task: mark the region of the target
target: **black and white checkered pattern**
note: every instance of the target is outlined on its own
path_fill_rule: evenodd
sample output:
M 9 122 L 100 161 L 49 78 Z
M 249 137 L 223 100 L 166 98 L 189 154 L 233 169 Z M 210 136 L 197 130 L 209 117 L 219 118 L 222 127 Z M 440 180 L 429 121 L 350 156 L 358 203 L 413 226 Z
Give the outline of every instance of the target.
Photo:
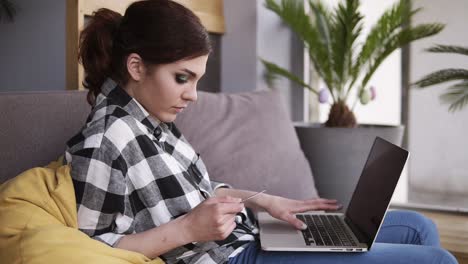
M 77 204 L 79 229 L 88 235 L 111 246 L 126 234 L 138 233 L 164 224 L 189 211 L 199 204 L 205 197 L 213 195 L 213 189 L 226 185 L 210 181 L 204 163 L 174 125 L 163 123 L 150 116 L 143 107 L 112 80 L 108 79 L 104 84 L 85 126 L 80 132 L 67 142 L 66 162 L 71 165 L 71 173 L 74 184 Z M 256 239 L 251 229 L 243 225 L 239 225 L 226 240 L 203 243 L 192 243 L 173 250 L 161 256 L 167 263 L 226 263 L 229 256 L 237 255 L 245 247 L 248 242 Z

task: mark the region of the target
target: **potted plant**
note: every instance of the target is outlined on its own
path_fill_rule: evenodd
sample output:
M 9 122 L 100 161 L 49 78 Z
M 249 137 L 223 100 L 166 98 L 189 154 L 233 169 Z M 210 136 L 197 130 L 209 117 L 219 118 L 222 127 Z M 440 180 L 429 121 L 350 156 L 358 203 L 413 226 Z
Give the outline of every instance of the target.
M 431 36 L 441 31 L 445 25 L 437 23 L 414 25 L 409 25 L 410 18 L 420 10 L 412 10 L 408 0 L 401 0 L 384 12 L 365 38 L 361 37 L 363 26 L 363 16 L 359 10 L 360 0 L 348 0 L 340 2 L 335 9 L 328 9 L 323 1 L 308 1 L 312 16 L 305 14 L 304 1 L 292 0 L 266 0 L 265 6 L 279 16 L 297 35 L 301 39 L 308 51 L 310 61 L 318 75 L 327 87 L 319 91 L 290 72 L 273 63 L 262 59 L 266 71 L 267 81 L 271 81 L 278 77 L 285 77 L 316 94 L 321 103 L 331 103 L 331 108 L 325 125 L 296 124 L 296 130 L 301 142 L 301 146 L 310 162 L 316 184 L 321 196 L 335 198 L 341 201 L 346 209 L 375 136 L 380 136 L 400 145 L 403 134 L 403 126 L 366 126 L 358 125 L 353 111 L 356 104 L 368 104 L 375 96 L 376 90 L 368 86 L 368 82 L 378 67 L 393 51 L 416 40 Z M 363 42 L 357 41 L 364 38 Z
M 439 97 L 443 103 L 450 104 L 449 111 L 455 111 L 463 109 L 468 103 L 468 70 L 457 68 L 450 68 L 436 71 L 425 76 L 413 84 L 420 88 L 424 88 L 438 84 L 441 84 L 453 81 L 459 81 L 459 82 L 448 87 L 446 92 Z M 455 46 L 451 45 L 436 45 L 426 50 L 426 51 L 437 53 L 444 53 L 455 54 L 468 55 L 468 47 Z

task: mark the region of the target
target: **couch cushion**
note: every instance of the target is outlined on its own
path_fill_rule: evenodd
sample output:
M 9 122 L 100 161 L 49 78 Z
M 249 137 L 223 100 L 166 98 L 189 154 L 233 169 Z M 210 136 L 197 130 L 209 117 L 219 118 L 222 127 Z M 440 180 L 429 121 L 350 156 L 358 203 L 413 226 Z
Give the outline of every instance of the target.
M 197 152 L 199 152 L 206 165 L 212 180 L 220 181 L 230 184 L 235 188 L 252 190 L 256 191 L 266 189 L 267 193 L 280 195 L 291 198 L 313 198 L 318 196 L 309 165 L 300 147 L 298 139 L 292 123 L 286 112 L 281 96 L 278 92 L 270 91 L 260 91 L 235 94 L 216 94 L 199 92 L 198 101 L 190 106 L 177 117 L 176 124 Z
M 72 136 L 84 125 L 91 108 L 86 101 L 86 91 L 42 91 L 40 92 L 16 92 L 0 93 L 0 104 L 2 108 L 0 115 L 0 121 L 2 128 L 0 132 L 0 144 L 2 148 L 0 152 L 0 183 L 1 183 L 29 168 L 47 165 L 49 161 L 54 160 L 64 153 L 67 140 Z

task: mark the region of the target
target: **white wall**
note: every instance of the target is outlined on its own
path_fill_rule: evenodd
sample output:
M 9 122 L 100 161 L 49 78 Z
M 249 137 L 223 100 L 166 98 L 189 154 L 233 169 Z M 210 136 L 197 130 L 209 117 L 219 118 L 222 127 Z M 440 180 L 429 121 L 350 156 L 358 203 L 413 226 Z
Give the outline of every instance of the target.
M 256 1 L 246 1 L 224 0 L 224 10 L 226 33 L 222 36 L 221 59 L 221 90 L 224 92 L 237 92 L 255 90 L 257 82 L 257 66 L 256 62 L 257 52 L 257 41 L 256 37 L 257 29 L 257 5 Z
M 302 45 L 295 37 L 287 26 L 283 24 L 278 16 L 264 7 L 264 0 L 249 1 L 229 0 L 224 0 L 224 11 L 226 26 L 226 32 L 222 39 L 222 45 L 221 52 L 222 56 L 221 81 L 222 92 L 230 93 L 266 89 L 270 89 L 264 79 L 264 68 L 259 57 L 276 63 L 300 75 L 303 71 L 303 58 Z M 284 101 L 293 120 L 300 120 L 303 114 L 302 89 L 292 88 L 292 83 L 281 78 L 276 84 L 276 88 L 283 94 Z
M 448 84 L 434 86 L 425 90 L 411 89 L 410 93 L 408 146 L 412 152 L 412 159 L 410 165 L 410 201 L 444 205 L 468 208 L 468 139 L 467 135 L 468 127 L 468 108 L 460 112 L 448 113 L 448 105 L 441 105 L 438 97 Z M 437 0 L 417 0 L 413 3 L 425 9 L 416 16 L 415 22 L 425 22 L 434 21 L 446 23 L 446 27 L 441 33 L 434 37 L 417 43 L 411 46 L 410 73 L 410 81 L 414 82 L 423 76 L 436 70 L 447 68 L 468 68 L 467 56 L 457 55 L 447 55 L 425 52 L 424 49 L 436 43 L 443 44 L 458 45 L 468 47 L 467 21 L 466 10 L 468 10 L 468 1 L 462 0 L 441 1 Z
M 257 0 L 258 17 L 257 22 L 257 43 L 258 57 L 278 64 L 294 73 L 298 76 L 302 77 L 304 72 L 303 57 L 304 59 L 304 46 L 301 41 L 275 13 L 264 7 L 264 0 Z M 304 104 L 303 100 L 304 94 L 304 89 L 284 78 L 277 79 L 274 87 L 268 87 L 264 78 L 265 69 L 261 61 L 257 59 L 257 89 L 268 89 L 272 88 L 280 91 L 284 98 L 292 120 L 297 121 L 303 121 L 304 109 Z

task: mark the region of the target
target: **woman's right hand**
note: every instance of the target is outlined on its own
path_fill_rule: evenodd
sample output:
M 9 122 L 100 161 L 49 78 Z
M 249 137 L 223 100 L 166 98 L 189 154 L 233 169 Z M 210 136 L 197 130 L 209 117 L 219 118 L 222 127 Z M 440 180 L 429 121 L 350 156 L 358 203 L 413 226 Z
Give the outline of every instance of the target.
M 182 217 L 182 231 L 187 240 L 191 242 L 200 242 L 222 240 L 228 237 L 236 227 L 235 218 L 236 214 L 243 210 L 244 206 L 240 198 L 236 198 L 228 196 L 222 197 L 211 197 L 201 203 L 188 213 Z

